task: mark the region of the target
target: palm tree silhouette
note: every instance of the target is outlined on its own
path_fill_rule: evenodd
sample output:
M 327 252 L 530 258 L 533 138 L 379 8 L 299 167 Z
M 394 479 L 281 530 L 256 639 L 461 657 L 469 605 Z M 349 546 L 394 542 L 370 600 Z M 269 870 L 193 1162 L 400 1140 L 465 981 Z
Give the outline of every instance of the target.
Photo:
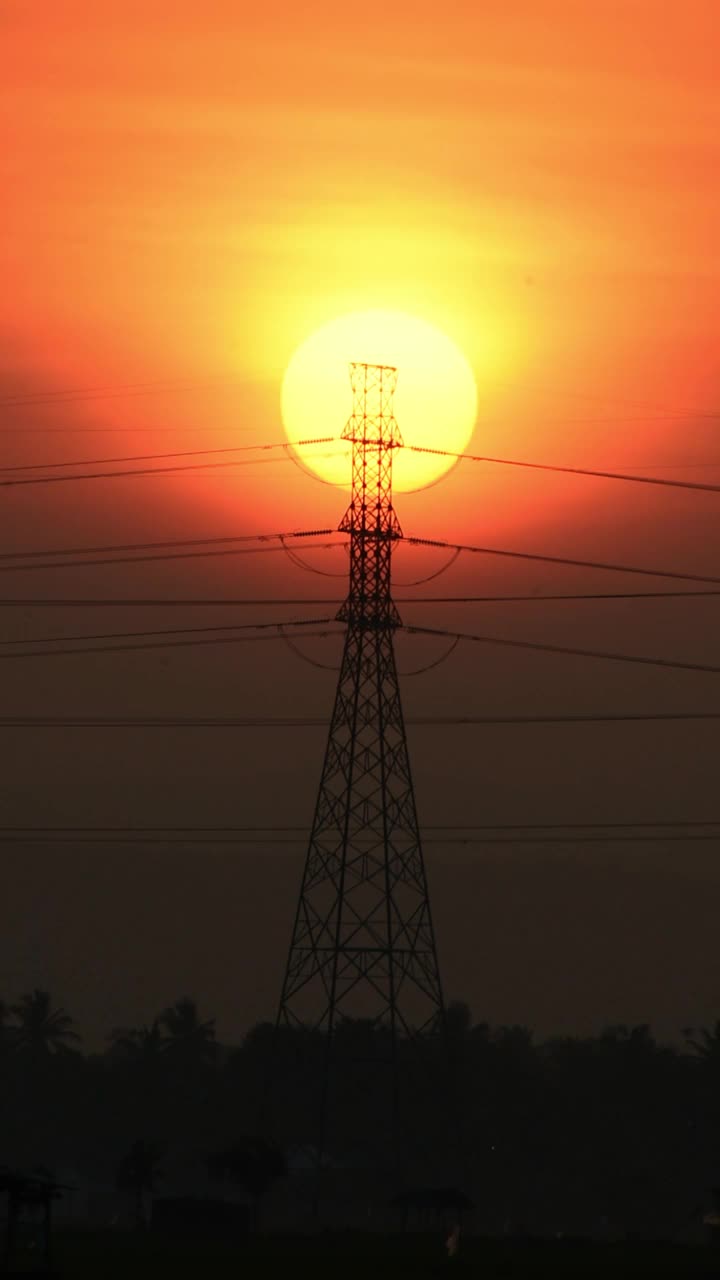
M 112 1069 L 117 1072 L 117 1079 L 125 1105 L 130 1108 L 128 1115 L 136 1132 L 150 1131 L 164 1134 L 168 1099 L 168 1042 L 161 1029 L 159 1019 L 155 1018 L 151 1024 L 135 1028 L 116 1028 L 109 1036 L 111 1047 L 108 1057 Z
M 69 1051 L 70 1042 L 79 1042 L 82 1038 L 73 1028 L 73 1019 L 63 1008 L 53 1009 L 49 992 L 37 988 L 22 997 L 19 1003 L 10 1008 L 18 1024 L 11 1028 L 13 1039 L 17 1048 L 39 1059 Z
M 159 1021 L 169 1034 L 168 1049 L 175 1055 L 182 1058 L 185 1062 L 198 1064 L 209 1064 L 215 1060 L 217 1049 L 215 1038 L 215 1018 L 201 1023 L 196 1003 L 188 997 L 183 997 L 167 1008 L 160 1016 Z
M 712 1029 L 699 1028 L 699 1039 L 694 1039 L 694 1028 L 686 1028 L 683 1032 L 686 1042 L 698 1055 L 710 1065 L 720 1066 L 720 1020 L 718 1020 Z
M 151 1066 L 157 1063 L 168 1047 L 168 1042 L 162 1031 L 159 1018 L 155 1018 L 150 1026 L 144 1025 L 139 1028 L 116 1028 L 110 1034 L 109 1038 L 115 1050 L 140 1066 Z

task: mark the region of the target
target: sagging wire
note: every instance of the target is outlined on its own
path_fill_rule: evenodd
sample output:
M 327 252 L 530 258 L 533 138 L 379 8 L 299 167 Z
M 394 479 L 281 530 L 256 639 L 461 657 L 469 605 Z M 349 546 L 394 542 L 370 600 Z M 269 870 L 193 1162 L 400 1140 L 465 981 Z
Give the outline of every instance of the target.
M 403 678 L 406 678 L 426 673 L 441 665 L 451 656 L 460 641 L 460 637 L 457 636 L 442 655 L 429 663 L 419 668 L 409 671 L 397 673 Z
M 323 670 L 329 670 L 337 673 L 340 669 L 339 665 L 323 663 L 302 652 L 296 644 L 285 634 L 282 623 L 278 628 L 280 637 L 295 656 L 314 667 Z M 324 635 L 341 634 L 339 633 L 325 632 Z
M 345 570 L 340 572 L 323 570 L 307 563 L 291 548 L 287 546 L 283 535 L 280 535 L 280 542 L 283 549 L 292 563 L 304 570 L 315 574 L 319 576 L 339 578 L 338 577 L 346 578 L 347 574 Z M 349 545 L 347 541 L 342 543 L 332 544 L 326 544 L 327 547 L 337 546 L 345 548 Z
M 341 668 L 340 665 L 325 663 L 311 657 L 303 652 L 290 637 L 285 634 L 283 628 L 285 624 L 278 624 L 278 631 L 280 636 L 285 642 L 288 648 L 299 658 L 310 665 L 318 669 L 339 672 Z M 426 673 L 439 666 L 451 656 L 460 641 L 461 636 L 456 636 L 452 640 L 445 652 L 430 662 L 418 668 L 408 671 L 398 673 L 403 679 Z M 328 632 L 324 635 L 341 634 L 341 632 L 335 633 Z
M 407 587 L 425 584 L 439 577 L 447 571 L 454 563 L 458 558 L 462 552 L 462 548 L 457 547 L 454 551 L 450 558 L 443 566 L 427 576 L 406 582 L 395 582 L 394 586 Z
M 333 481 L 324 479 L 303 465 L 301 461 L 294 451 L 290 441 L 282 444 L 283 450 L 288 458 L 303 474 L 316 481 L 330 487 L 337 489 L 339 486 Z M 323 458 L 329 458 L 342 456 L 341 451 L 333 451 L 335 452 L 316 455 Z
M 403 496 L 426 492 L 447 480 L 450 475 L 456 470 L 460 463 L 460 459 L 456 459 L 449 467 L 448 469 L 428 482 L 409 489 L 403 489 Z M 411 447 L 409 446 L 400 446 L 400 448 Z

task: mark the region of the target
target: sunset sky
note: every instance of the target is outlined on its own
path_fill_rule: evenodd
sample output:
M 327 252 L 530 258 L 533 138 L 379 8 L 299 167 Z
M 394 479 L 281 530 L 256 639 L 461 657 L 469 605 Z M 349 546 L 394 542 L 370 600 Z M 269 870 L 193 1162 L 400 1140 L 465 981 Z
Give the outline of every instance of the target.
M 280 383 L 291 354 L 317 327 L 351 310 L 397 308 L 441 328 L 460 347 L 476 374 L 479 406 L 473 453 L 719 483 L 720 101 L 717 90 L 718 6 L 711 0 L 527 0 L 437 4 L 231 3 L 227 0 L 64 0 L 56 4 L 3 0 L 0 290 L 0 441 L 6 466 L 281 442 Z M 446 993 L 470 1001 L 476 1018 L 568 1031 L 647 1020 L 663 1035 L 720 1016 L 714 928 L 720 889 L 714 845 L 427 849 Z M 189 988 L 230 1038 L 275 1009 L 303 849 L 28 848 L 5 847 L 0 906 L 0 996 L 47 984 L 96 1038 L 118 1022 L 142 1021 Z M 322 732 L 74 732 L 21 730 L 3 733 L 5 825 L 201 824 L 309 821 L 322 758 Z M 447 729 L 442 747 L 420 728 L 410 731 L 420 814 L 425 823 L 720 818 L 716 792 L 716 724 L 559 728 Z M 462 462 L 438 487 L 397 499 L 404 532 L 438 539 L 717 575 L 718 497 Z M 3 549 L 17 551 L 337 526 L 348 496 L 314 481 L 279 453 L 223 469 L 2 490 Z M 4 714 L 329 715 L 335 677 L 295 662 L 281 644 L 9 662 Z M 407 715 L 720 708 L 719 677 L 462 646 L 448 663 L 404 686 Z M 720 662 L 716 601 L 405 608 L 398 606 L 406 621 L 698 662 Z M 278 555 L 3 575 L 0 597 L 342 596 L 344 579 L 305 575 Z M 466 556 L 421 592 L 442 594 L 660 589 L 664 582 Z M 3 639 L 223 623 L 226 610 L 0 608 Z M 400 548 L 395 577 L 406 584 L 442 565 L 441 553 Z M 437 655 L 436 642 L 398 637 L 401 672 Z M 257 607 L 234 620 L 324 616 L 328 609 Z M 314 554 L 315 567 L 343 574 L 340 551 Z M 338 651 L 307 643 L 307 652 L 333 663 Z

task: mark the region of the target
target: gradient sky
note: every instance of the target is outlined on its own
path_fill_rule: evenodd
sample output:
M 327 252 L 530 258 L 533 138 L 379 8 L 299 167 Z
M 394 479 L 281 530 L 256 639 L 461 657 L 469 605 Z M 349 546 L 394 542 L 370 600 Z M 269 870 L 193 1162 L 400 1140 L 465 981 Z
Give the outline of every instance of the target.
M 370 3 L 351 13 L 334 3 L 199 4 L 199 0 L 41 5 L 5 0 L 0 17 L 3 51 L 0 428 L 5 465 L 281 440 L 279 381 L 293 349 L 319 325 L 348 310 L 392 306 L 429 320 L 455 339 L 475 369 L 481 404 L 473 448 L 493 455 L 720 481 L 717 331 L 720 270 L 720 100 L 717 93 L 717 5 L 636 0 L 527 0 L 447 5 Z M 545 1032 L 648 1020 L 665 1036 L 719 1015 L 714 926 L 720 883 L 713 846 L 681 845 L 426 850 L 447 994 L 469 999 L 477 1019 L 526 1022 Z M 227 1038 L 275 1009 L 303 850 L 5 849 L 0 920 L 0 997 L 47 984 L 94 1036 L 120 1022 L 143 1020 L 187 989 L 215 1014 Z M 288 822 L 309 822 L 323 749 L 322 733 L 44 733 L 28 730 L 4 735 L 4 824 L 265 823 L 282 808 Z M 429 823 L 717 817 L 715 727 L 449 729 L 444 743 L 416 728 L 411 739 L 421 817 Z M 717 575 L 717 497 L 463 463 L 437 488 L 401 498 L 398 512 L 406 533 Z M 257 462 L 224 471 L 4 490 L 0 526 L 7 551 L 337 525 L 347 499 L 283 461 Z M 334 676 L 292 662 L 283 646 L 248 646 L 10 663 L 4 714 L 329 714 Z M 407 715 L 718 708 L 717 677 L 462 647 L 446 665 L 405 685 Z M 709 601 L 402 610 L 408 621 L 717 663 L 718 605 Z M 3 576 L 3 596 L 341 595 L 343 580 L 302 575 L 278 556 Z M 472 558 L 462 558 L 428 592 L 642 590 L 644 580 Z M 198 611 L 0 609 L 3 638 L 200 624 Z M 399 550 L 396 578 L 405 583 L 442 564 L 440 554 Z M 401 671 L 436 654 L 434 642 L 399 638 Z M 342 572 L 341 552 L 313 563 Z M 96 396 L 55 394 L 77 388 L 106 389 Z M 227 620 L 206 608 L 202 623 Z

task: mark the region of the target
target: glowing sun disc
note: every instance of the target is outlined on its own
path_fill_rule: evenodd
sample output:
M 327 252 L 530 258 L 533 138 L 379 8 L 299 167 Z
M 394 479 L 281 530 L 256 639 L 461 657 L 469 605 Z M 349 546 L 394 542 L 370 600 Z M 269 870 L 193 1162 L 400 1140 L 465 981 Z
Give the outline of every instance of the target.
M 465 357 L 448 337 L 426 322 L 400 312 L 375 310 L 349 314 L 334 320 L 317 330 L 296 350 L 287 367 L 282 386 L 281 405 L 285 434 L 304 466 L 324 480 L 346 488 L 350 486 L 350 444 L 339 440 L 352 408 L 349 367 L 351 361 L 397 366 L 398 378 L 394 401 L 395 414 L 404 445 L 464 452 L 474 430 L 477 411 L 477 391 L 473 373 Z M 434 483 L 456 464 L 452 458 L 411 452 L 407 447 L 393 451 L 393 489 L 409 492 Z M 302 445 L 301 440 L 334 437 L 333 445 Z

